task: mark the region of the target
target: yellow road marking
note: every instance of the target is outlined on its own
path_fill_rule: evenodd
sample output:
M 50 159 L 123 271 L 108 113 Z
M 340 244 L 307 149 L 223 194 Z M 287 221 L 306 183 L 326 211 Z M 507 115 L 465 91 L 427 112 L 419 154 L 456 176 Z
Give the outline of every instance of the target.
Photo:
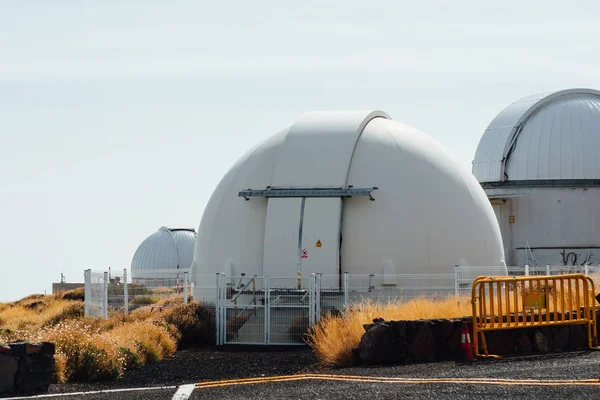
M 197 389 L 217 387 L 266 383 L 306 380 L 320 380 L 375 383 L 419 384 L 473 384 L 496 385 L 506 385 L 515 386 L 524 385 L 547 386 L 600 386 L 600 379 L 572 380 L 526 379 L 482 378 L 402 378 L 371 376 L 339 375 L 319 374 L 300 374 L 296 375 L 291 375 L 247 378 L 201 382 L 195 384 Z

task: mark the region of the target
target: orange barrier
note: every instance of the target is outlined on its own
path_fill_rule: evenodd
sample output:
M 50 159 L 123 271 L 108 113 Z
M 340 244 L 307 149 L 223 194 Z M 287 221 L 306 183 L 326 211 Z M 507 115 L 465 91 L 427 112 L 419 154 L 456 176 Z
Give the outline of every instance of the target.
M 479 356 L 479 336 L 485 355 L 489 356 L 484 332 L 498 330 L 579 324 L 587 326 L 588 347 L 593 348 L 597 343 L 597 337 L 595 305 L 595 291 L 594 282 L 583 274 L 565 274 L 567 275 L 510 277 L 506 276 L 479 277 L 474 280 L 472 287 L 473 333 L 474 356 Z

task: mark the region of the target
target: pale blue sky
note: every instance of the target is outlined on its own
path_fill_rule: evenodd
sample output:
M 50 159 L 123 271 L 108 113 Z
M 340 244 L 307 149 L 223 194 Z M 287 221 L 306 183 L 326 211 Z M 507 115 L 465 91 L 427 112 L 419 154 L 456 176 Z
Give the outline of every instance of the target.
M 82 281 L 83 269 L 128 268 L 137 245 L 162 225 L 197 228 L 206 202 L 224 173 L 246 149 L 292 123 L 303 112 L 317 110 L 376 108 L 437 138 L 469 169 L 480 136 L 491 119 L 507 104 L 529 94 L 572 87 L 600 88 L 600 35 L 597 24 L 599 1 L 282 1 L 137 1 L 0 1 L 0 217 L 1 301 L 51 290 L 51 282 L 58 281 L 62 270 L 70 281 Z

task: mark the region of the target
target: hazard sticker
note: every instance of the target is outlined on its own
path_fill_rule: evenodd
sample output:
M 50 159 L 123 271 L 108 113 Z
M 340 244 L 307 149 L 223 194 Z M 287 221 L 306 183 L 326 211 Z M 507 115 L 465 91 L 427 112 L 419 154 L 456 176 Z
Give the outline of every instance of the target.
M 304 259 L 308 258 L 308 252 L 306 248 L 304 249 L 303 249 L 301 253 L 301 257 Z
M 317 248 L 321 248 L 322 246 L 322 244 L 320 240 L 317 240 L 316 245 Z

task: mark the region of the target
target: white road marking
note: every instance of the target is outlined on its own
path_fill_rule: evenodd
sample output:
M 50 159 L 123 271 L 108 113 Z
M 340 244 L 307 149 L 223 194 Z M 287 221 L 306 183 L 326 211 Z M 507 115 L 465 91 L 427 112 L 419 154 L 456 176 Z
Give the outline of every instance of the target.
M 195 388 L 195 384 L 188 384 L 186 385 L 181 385 L 176 392 L 172 398 L 172 400 L 187 400 L 190 396 Z
M 144 391 L 159 390 L 174 389 L 178 386 L 161 386 L 159 387 L 153 387 L 131 388 L 116 389 L 81 392 L 60 393 L 52 394 L 47 394 L 30 396 L 20 397 L 11 397 L 11 400 L 25 399 L 46 398 L 60 397 L 71 396 L 79 396 L 95 394 L 108 393 L 122 392 L 135 391 Z M 194 385 L 192 383 L 192 390 Z

